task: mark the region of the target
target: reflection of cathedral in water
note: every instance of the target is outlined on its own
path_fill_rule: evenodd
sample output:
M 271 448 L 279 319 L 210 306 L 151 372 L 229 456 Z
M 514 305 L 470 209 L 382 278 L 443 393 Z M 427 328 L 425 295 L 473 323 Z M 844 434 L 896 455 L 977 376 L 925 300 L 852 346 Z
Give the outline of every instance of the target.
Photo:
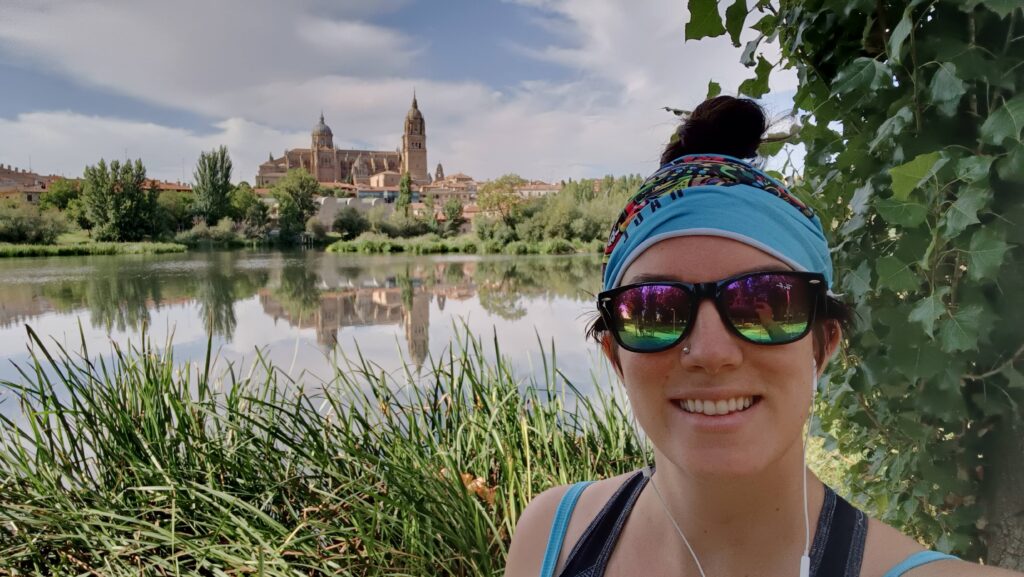
M 273 291 L 261 288 L 259 298 L 265 313 L 276 320 L 284 318 L 290 325 L 305 329 L 314 328 L 320 345 L 332 348 L 338 343 L 338 334 L 341 329 L 348 327 L 383 325 L 401 325 L 404 330 L 409 357 L 418 367 L 422 365 L 429 351 L 429 323 L 431 292 L 413 281 L 403 288 L 392 282 L 379 287 L 331 289 L 320 292 L 318 305 L 302 311 L 292 310 L 274 296 Z

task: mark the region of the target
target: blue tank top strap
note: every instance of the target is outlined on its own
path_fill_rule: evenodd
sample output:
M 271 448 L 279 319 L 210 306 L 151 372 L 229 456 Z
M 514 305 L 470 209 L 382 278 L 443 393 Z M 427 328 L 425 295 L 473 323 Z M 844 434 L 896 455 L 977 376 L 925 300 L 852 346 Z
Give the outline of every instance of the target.
M 934 551 L 921 551 L 910 555 L 901 562 L 885 573 L 883 577 L 898 577 L 915 568 L 933 562 L 948 559 L 957 559 L 957 557 L 950 555 Z
M 593 481 L 584 481 L 572 485 L 562 497 L 556 510 L 549 535 L 541 570 L 540 577 L 553 577 L 570 518 L 578 500 L 583 491 Z

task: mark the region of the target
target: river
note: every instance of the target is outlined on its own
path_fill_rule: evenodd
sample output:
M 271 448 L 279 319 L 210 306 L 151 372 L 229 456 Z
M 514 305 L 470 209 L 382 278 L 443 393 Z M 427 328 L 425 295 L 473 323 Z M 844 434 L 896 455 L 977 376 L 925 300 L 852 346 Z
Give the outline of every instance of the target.
M 459 335 L 481 336 L 492 359 L 495 334 L 503 355 L 522 378 L 544 375 L 541 347 L 549 354 L 554 346 L 559 369 L 585 393 L 609 381 L 607 366 L 598 356 L 596 346 L 583 338 L 587 322 L 594 315 L 593 296 L 600 286 L 600 260 L 597 256 L 343 255 L 311 251 L 223 251 L 174 254 L 0 259 L 0 380 L 21 380 L 17 367 L 30 362 L 26 324 L 48 343 L 58 342 L 70 351 L 79 351 L 83 335 L 91 355 L 109 353 L 112 346 L 138 345 L 144 328 L 155 345 L 172 342 L 176 361 L 202 361 L 209 338 L 222 368 L 230 364 L 245 370 L 260 355 L 298 380 L 329 378 L 337 355 L 362 356 L 387 371 L 427 371 L 432 361 L 445 354 Z M 11 411 L 10 399 L 0 399 L 0 410 Z

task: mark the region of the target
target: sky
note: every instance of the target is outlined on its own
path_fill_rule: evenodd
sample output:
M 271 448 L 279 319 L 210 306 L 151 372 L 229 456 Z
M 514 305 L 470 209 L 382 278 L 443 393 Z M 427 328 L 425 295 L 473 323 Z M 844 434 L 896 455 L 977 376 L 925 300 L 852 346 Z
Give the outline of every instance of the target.
M 508 173 L 549 181 L 651 172 L 678 119 L 661 107 L 692 108 L 704 98 L 709 80 L 716 80 L 730 95 L 753 72 L 739 64 L 740 51 L 725 38 L 685 42 L 686 0 L 194 0 L 0 0 L 0 163 L 72 178 L 100 159 L 142 158 L 151 178 L 190 181 L 200 152 L 227 145 L 234 164 L 233 180 L 253 182 L 259 163 L 290 148 L 310 146 L 310 133 L 322 110 L 338 148 L 393 150 L 400 144 L 402 124 L 414 91 L 426 122 L 429 171 L 442 162 L 446 173 L 464 172 L 481 181 Z M 775 117 L 785 114 L 797 82 L 794 73 L 774 73 L 766 108 Z

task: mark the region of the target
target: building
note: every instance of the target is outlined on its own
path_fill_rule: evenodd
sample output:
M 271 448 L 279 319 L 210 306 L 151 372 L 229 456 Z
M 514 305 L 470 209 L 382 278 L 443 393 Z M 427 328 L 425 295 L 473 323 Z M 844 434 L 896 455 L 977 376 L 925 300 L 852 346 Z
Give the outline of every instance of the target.
M 525 184 L 516 188 L 518 195 L 525 199 L 531 199 L 545 196 L 559 192 L 561 189 L 561 184 L 550 184 L 542 181 L 535 180 L 529 181 Z
M 476 201 L 478 186 L 477 182 L 471 177 L 461 172 L 445 177 L 442 165 L 438 164 L 435 180 L 430 184 L 422 186 L 420 190 L 422 198 L 432 197 L 436 206 L 441 207 L 450 199 L 455 198 L 464 206 Z
M 342 183 L 371 186 L 375 176 L 384 173 L 409 173 L 414 183 L 423 184 L 431 181 L 427 169 L 427 157 L 425 123 L 414 94 L 411 107 L 405 118 L 402 141 L 398 151 L 376 151 L 334 148 L 333 133 L 326 123 L 322 113 L 311 134 L 311 147 L 286 150 L 280 158 L 272 156 L 259 166 L 255 187 L 271 187 L 275 182 L 286 175 L 289 170 L 301 168 L 306 170 L 325 186 L 336 186 Z M 383 176 L 385 182 L 393 179 L 388 176 Z
M 0 200 L 15 200 L 32 204 L 38 204 L 43 193 L 51 183 L 62 177 L 52 175 L 44 176 L 24 169 L 20 169 L 7 165 L 0 165 Z

